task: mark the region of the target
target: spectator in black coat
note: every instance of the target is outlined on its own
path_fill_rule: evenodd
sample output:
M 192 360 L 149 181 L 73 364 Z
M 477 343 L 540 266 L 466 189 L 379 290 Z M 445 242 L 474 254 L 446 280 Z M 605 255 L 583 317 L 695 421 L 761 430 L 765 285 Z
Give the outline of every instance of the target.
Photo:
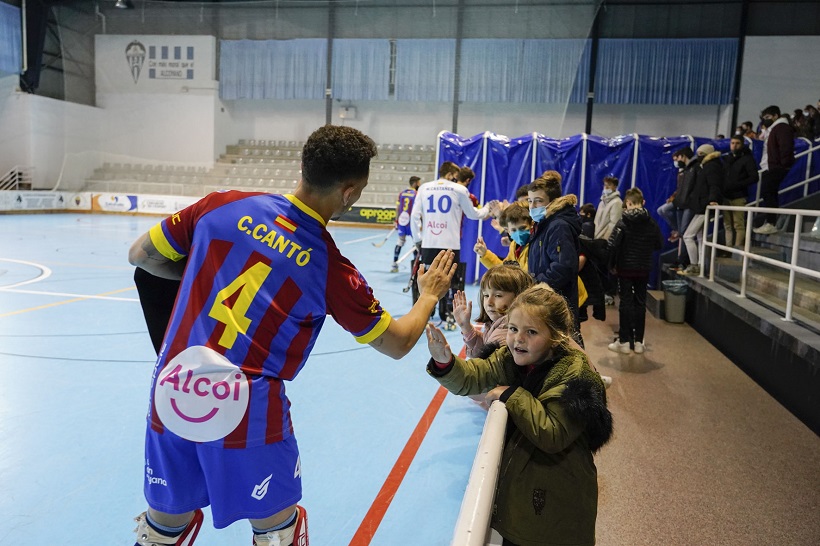
M 628 189 L 625 195 L 626 210 L 614 229 L 608 241 L 610 260 L 610 264 L 618 279 L 619 287 L 619 340 L 608 345 L 609 350 L 622 353 L 630 353 L 630 345 L 634 345 L 634 351 L 639 354 L 645 351 L 644 341 L 647 285 L 652 267 L 652 253 L 662 248 L 663 241 L 660 228 L 645 209 L 643 195 L 638 188 Z
M 687 200 L 686 207 L 692 211 L 693 217 L 683 237 L 689 257 L 690 265 L 684 270 L 678 273 L 684 275 L 700 275 L 699 254 L 699 245 L 703 244 L 701 240 L 706 208 L 709 204 L 718 204 L 722 201 L 721 190 L 723 183 L 724 174 L 719 152 L 715 151 L 713 145 L 705 144 L 697 148 L 697 159 L 694 163 L 694 179 L 692 188 Z
M 751 151 L 745 144 L 744 137 L 737 135 L 730 140 L 730 152 L 724 160 L 725 176 L 723 188 L 724 204 L 732 206 L 745 206 L 748 201 L 748 187 L 758 181 L 758 168 Z M 726 245 L 740 248 L 744 246 L 746 226 L 745 222 L 746 214 L 741 211 L 723 211 L 723 217 Z

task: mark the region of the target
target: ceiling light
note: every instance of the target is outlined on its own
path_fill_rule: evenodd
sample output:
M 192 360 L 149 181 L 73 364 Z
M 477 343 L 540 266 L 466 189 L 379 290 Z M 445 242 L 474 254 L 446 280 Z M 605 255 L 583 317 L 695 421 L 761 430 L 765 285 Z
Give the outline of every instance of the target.
M 116 0 L 115 5 L 116 8 L 125 9 L 130 9 L 133 7 L 132 6 L 128 0 Z

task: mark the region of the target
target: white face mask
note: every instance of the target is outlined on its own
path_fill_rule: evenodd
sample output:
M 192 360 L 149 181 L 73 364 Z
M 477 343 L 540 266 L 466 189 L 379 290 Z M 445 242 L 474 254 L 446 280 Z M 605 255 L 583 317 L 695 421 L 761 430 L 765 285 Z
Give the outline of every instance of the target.
M 608 196 L 612 194 L 613 192 L 613 190 L 604 188 L 606 189 L 603 190 L 603 195 L 606 196 Z

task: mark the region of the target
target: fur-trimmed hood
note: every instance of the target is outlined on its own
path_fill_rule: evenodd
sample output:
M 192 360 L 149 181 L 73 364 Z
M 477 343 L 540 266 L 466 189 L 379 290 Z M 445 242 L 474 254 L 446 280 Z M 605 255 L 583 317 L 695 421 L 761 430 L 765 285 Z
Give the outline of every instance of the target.
M 576 196 L 573 194 L 569 194 L 557 198 L 553 200 L 547 205 L 546 212 L 546 217 L 550 216 L 564 208 L 568 206 L 575 207 L 578 201 Z
M 720 152 L 716 151 L 715 151 L 703 157 L 701 161 L 701 165 L 705 165 L 707 163 L 716 159 L 720 158 L 721 154 Z

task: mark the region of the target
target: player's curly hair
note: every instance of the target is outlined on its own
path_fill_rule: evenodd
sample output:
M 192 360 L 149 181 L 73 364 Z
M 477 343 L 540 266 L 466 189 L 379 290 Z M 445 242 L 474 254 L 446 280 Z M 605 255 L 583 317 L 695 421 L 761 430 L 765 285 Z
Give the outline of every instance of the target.
M 373 140 L 358 130 L 350 127 L 329 125 L 325 125 L 312 133 L 303 147 L 302 158 L 302 178 L 310 188 L 322 191 L 329 191 L 340 183 L 369 177 L 370 160 L 377 155 L 377 147 Z
M 519 294 L 508 309 L 508 317 L 514 309 L 519 308 L 533 317 L 540 319 L 550 332 L 550 336 L 555 346 L 569 347 L 569 343 L 573 332 L 573 319 L 565 299 L 545 283 L 538 283 Z

